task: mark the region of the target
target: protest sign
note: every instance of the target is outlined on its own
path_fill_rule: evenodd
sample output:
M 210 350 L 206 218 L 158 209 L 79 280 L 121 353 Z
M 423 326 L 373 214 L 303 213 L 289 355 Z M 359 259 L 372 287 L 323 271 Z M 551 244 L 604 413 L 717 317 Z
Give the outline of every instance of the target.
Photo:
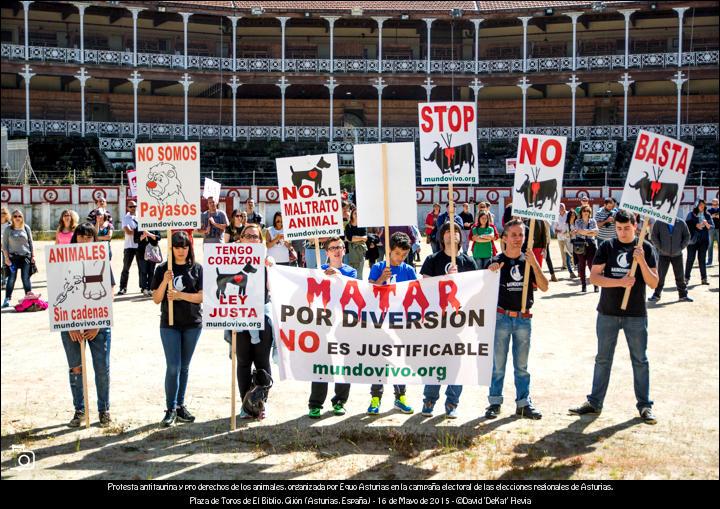
M 248 244 L 242 243 L 220 244 L 204 244 L 203 283 L 203 328 L 215 329 L 264 330 L 265 280 L 265 268 L 266 248 L 262 243 Z
M 110 271 L 109 245 L 106 241 L 89 243 L 46 246 L 46 258 L 50 331 L 65 331 L 104 328 L 112 326 L 112 302 L 113 298 Z
M 137 221 L 140 229 L 184 229 L 200 227 L 200 150 L 199 143 L 192 142 L 136 144 L 136 167 L 138 204 Z
M 337 275 L 329 277 L 312 270 L 274 266 L 267 271 L 271 292 L 281 292 L 286 298 L 272 301 L 273 328 L 279 349 L 281 378 L 307 381 L 364 383 L 489 385 L 492 369 L 494 337 L 499 281 L 499 273 L 488 271 L 476 271 L 387 285 L 378 285 Z
M 638 134 L 619 207 L 670 224 L 674 224 L 680 204 L 694 148 L 690 145 L 669 137 L 642 130 Z
M 447 183 L 478 184 L 477 143 L 477 124 L 475 103 L 469 102 L 434 102 L 418 104 L 419 124 L 421 183 L 427 185 Z
M 343 235 L 343 222 L 337 154 L 310 155 L 275 159 L 276 163 L 283 224 L 284 240 L 292 240 Z
M 506 174 L 515 174 L 516 170 L 517 159 L 513 158 L 506 158 Z
M 516 162 L 516 169 L 513 190 L 513 215 L 533 219 L 547 220 L 551 222 L 557 219 L 562 191 L 563 175 L 567 137 L 520 134 Z
M 207 199 L 212 197 L 214 201 L 217 205 L 220 197 L 221 188 L 221 184 L 220 183 L 206 177 L 204 181 L 203 192 L 203 198 Z
M 135 170 L 127 170 L 127 175 L 129 188 L 130 194 L 129 192 L 131 198 L 137 198 L 137 178 Z

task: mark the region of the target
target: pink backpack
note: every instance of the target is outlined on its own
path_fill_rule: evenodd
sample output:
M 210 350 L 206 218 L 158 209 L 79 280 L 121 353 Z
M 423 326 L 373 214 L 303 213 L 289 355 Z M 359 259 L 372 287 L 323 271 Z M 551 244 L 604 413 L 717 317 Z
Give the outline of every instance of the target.
M 42 296 L 39 294 L 28 293 L 15 307 L 16 312 L 28 312 L 43 311 L 48 308 L 48 303 L 40 298 Z

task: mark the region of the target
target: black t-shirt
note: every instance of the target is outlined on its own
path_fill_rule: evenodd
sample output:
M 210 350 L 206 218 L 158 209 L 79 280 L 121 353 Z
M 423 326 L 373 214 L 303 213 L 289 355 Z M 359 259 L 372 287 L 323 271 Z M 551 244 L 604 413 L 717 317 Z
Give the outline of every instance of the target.
M 720 208 L 714 208 L 710 207 L 707 211 L 711 216 L 713 220 L 714 226 L 714 228 L 719 229 L 720 229 Z M 714 216 L 719 216 L 717 217 L 712 217 Z
M 525 270 L 525 253 L 521 254 L 520 257 L 512 259 L 502 253 L 492 258 L 492 263 L 505 263 L 500 271 L 500 281 L 498 302 L 498 306 L 506 310 L 515 311 L 521 311 L 522 307 L 522 295 Z M 535 274 L 531 267 L 528 290 L 526 311 L 532 307 L 534 301 L 533 296 L 533 286 L 536 282 Z
M 451 257 L 443 252 L 442 250 L 427 257 L 424 262 L 419 274 L 430 277 L 437 276 L 446 275 L 451 263 Z M 474 259 L 463 253 L 456 255 L 456 264 L 459 272 L 463 272 L 477 270 L 477 266 Z
M 194 293 L 201 292 L 203 287 L 203 266 L 197 263 L 191 266 L 185 265 L 180 266 L 173 264 L 173 283 L 176 290 L 187 293 Z M 202 326 L 202 318 L 201 305 L 183 301 L 174 301 L 174 328 L 183 329 L 197 328 Z M 167 269 L 167 261 L 158 265 L 155 271 L 151 287 L 155 291 L 161 284 Z M 167 294 L 164 294 L 161 306 L 161 328 L 168 328 L 168 307 Z
M 464 230 L 470 230 L 472 227 L 472 223 L 474 222 L 474 218 L 472 214 L 469 212 L 465 213 L 464 211 L 459 214 L 462 220 L 464 226 L 465 223 L 470 223 L 471 226 L 467 227 L 463 226 Z
M 363 227 L 354 226 L 351 224 L 349 222 L 345 228 L 345 236 L 348 242 L 351 242 L 352 238 L 356 236 L 359 237 L 367 237 L 367 229 Z
M 639 266 L 635 273 L 635 283 L 632 287 L 626 311 L 621 310 L 621 305 L 626 288 L 602 288 L 597 311 L 603 315 L 641 317 L 647 316 L 646 301 L 646 285 Z M 603 242 L 599 247 L 594 258 L 593 265 L 604 265 L 603 276 L 616 279 L 621 279 L 629 272 L 633 259 L 633 251 L 637 242 L 628 244 L 622 243 L 617 239 L 611 239 Z M 649 242 L 645 241 L 643 247 L 647 263 L 650 268 L 656 267 L 656 259 L 653 247 Z

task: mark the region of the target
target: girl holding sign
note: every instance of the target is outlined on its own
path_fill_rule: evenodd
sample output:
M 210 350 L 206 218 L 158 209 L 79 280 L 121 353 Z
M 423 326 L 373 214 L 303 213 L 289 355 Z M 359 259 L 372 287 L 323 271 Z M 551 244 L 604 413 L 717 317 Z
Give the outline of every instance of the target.
M 166 396 L 166 412 L 161 424 L 164 428 L 174 424 L 176 420 L 183 422 L 194 422 L 195 418 L 184 405 L 185 396 L 189 374 L 189 366 L 202 329 L 202 320 L 201 305 L 203 297 L 202 289 L 203 277 L 202 264 L 196 264 L 190 239 L 185 231 L 177 231 L 172 236 L 172 270 L 168 270 L 167 261 L 157 266 L 152 283 L 153 301 L 161 306 L 160 334 L 166 360 L 165 390 Z M 174 307 L 174 323 L 172 327 L 168 325 L 168 305 L 170 301 Z
M 87 341 L 90 348 L 95 376 L 99 419 L 101 427 L 107 427 L 112 423 L 109 411 L 110 360 L 111 328 L 95 329 L 66 331 L 60 332 L 69 367 L 69 379 L 75 413 L 68 425 L 70 427 L 80 427 L 85 418 L 85 403 L 84 399 L 81 351 L 80 341 Z M 71 244 L 97 242 L 97 232 L 91 223 L 87 222 L 76 227 L 70 242 Z

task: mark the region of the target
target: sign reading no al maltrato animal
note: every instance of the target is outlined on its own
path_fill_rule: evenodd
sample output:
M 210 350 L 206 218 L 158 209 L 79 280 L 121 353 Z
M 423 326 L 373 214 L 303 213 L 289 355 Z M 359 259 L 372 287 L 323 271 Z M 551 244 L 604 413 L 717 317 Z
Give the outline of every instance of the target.
M 418 104 L 419 118 L 421 172 L 421 180 L 423 185 L 451 183 L 460 184 L 478 184 L 477 143 L 477 119 L 475 104 L 468 102 L 439 102 L 437 103 L 422 103 Z
M 564 169 L 567 137 L 562 137 L 521 134 L 519 138 L 513 194 L 513 215 L 533 219 L 555 221 L 559 212 L 560 199 L 562 195 L 563 173 Z
M 633 212 L 639 213 L 669 224 L 674 224 L 680 204 L 693 153 L 694 147 L 675 139 L 643 130 L 638 135 L 621 200 L 620 207 Z

